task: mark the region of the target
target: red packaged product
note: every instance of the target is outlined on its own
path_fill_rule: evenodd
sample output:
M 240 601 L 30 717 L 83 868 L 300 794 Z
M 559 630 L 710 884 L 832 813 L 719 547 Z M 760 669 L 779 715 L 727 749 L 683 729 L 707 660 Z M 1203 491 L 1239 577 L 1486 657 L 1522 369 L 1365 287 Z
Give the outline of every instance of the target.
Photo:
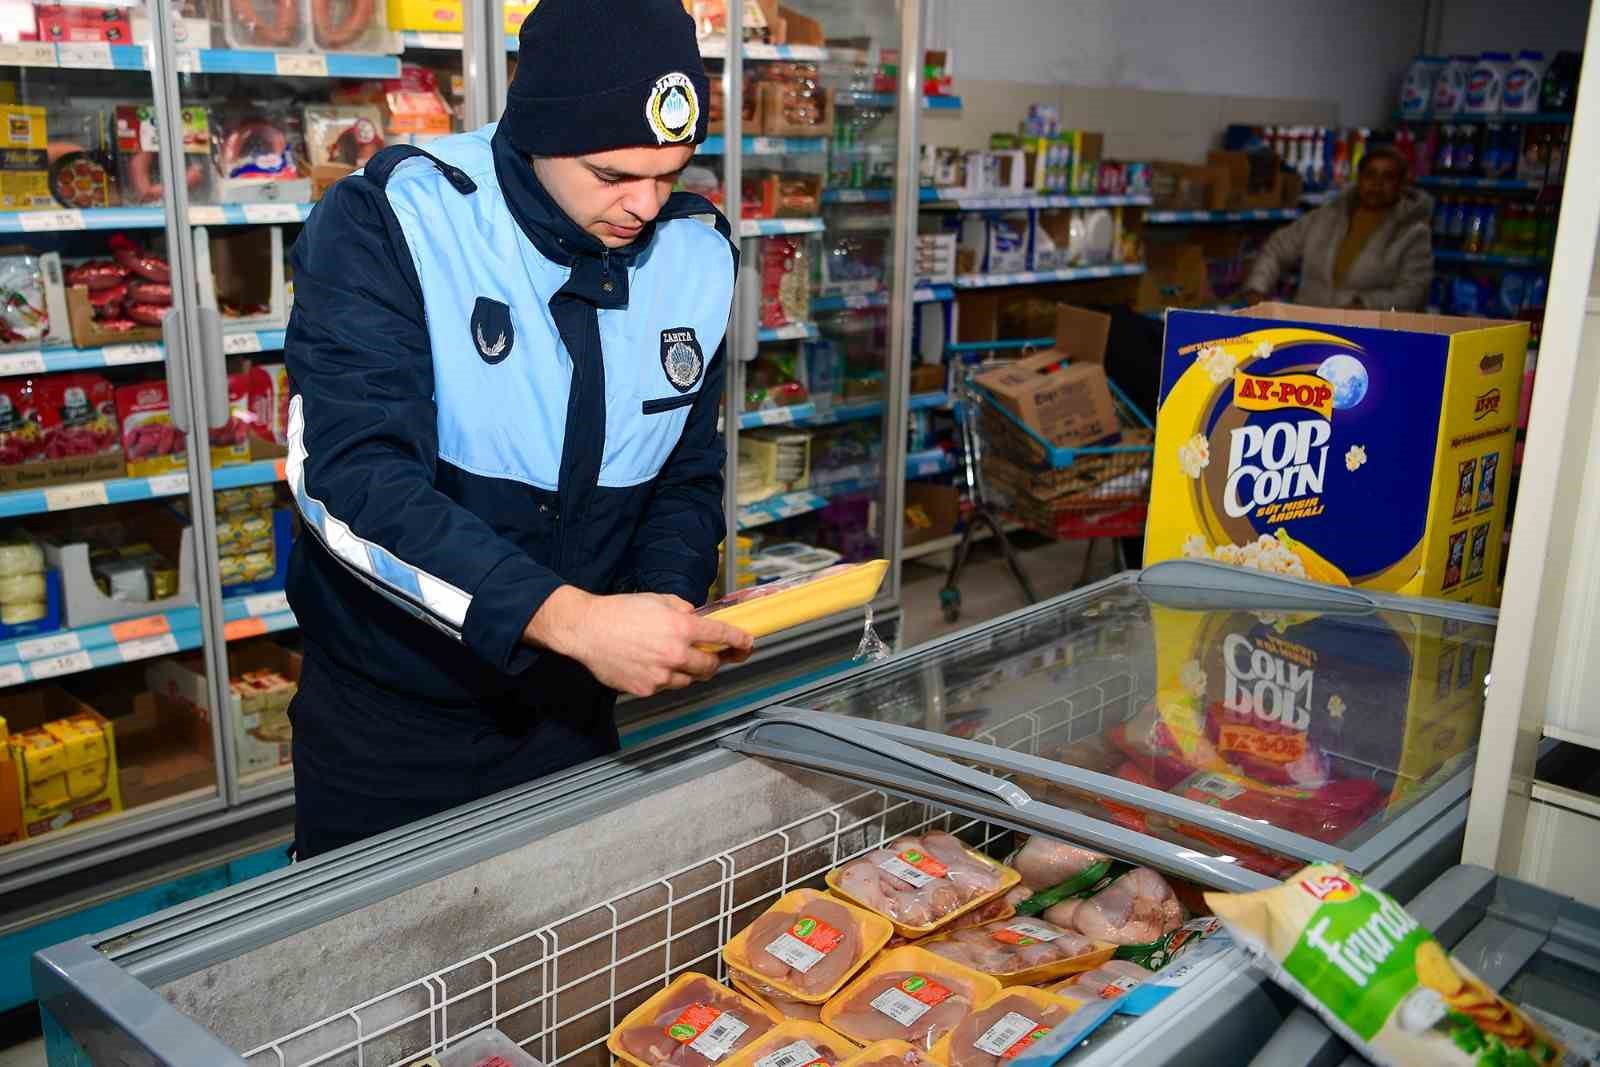
M 172 424 L 167 384 L 163 379 L 123 386 L 115 389 L 116 409 L 121 422 L 123 447 L 129 476 L 145 476 L 184 469 L 186 459 L 186 436 Z
M 128 8 L 49 5 L 35 7 L 39 40 L 62 43 L 84 43 L 103 42 L 113 44 L 127 44 L 132 42 L 130 12 Z
M 44 436 L 41 428 L 34 416 L 31 384 L 25 379 L 0 379 L 0 465 L 13 466 L 44 458 Z
M 56 459 L 119 452 L 120 448 L 114 386 L 106 379 L 91 373 L 68 373 L 48 376 L 31 381 L 35 409 L 44 428 L 44 459 Z

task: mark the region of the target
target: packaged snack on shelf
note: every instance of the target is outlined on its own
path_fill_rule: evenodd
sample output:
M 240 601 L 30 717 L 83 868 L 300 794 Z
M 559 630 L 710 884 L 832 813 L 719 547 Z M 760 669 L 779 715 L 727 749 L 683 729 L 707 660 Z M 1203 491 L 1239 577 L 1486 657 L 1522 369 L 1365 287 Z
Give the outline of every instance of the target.
M 38 40 L 56 43 L 93 43 L 128 44 L 133 42 L 132 8 L 125 6 L 87 6 L 75 4 L 35 5 Z
M 893 932 L 890 923 L 882 917 L 810 889 L 797 889 L 780 898 L 760 918 L 730 939 L 721 953 L 728 967 L 751 980 L 763 982 L 789 998 L 818 1004 L 828 999 L 887 942 Z
M 45 108 L 7 103 L 0 105 L 0 169 L 0 210 L 12 211 L 53 207 L 55 202 L 51 192 L 48 150 L 48 128 Z
M 214 188 L 220 202 L 304 201 L 310 198 L 310 180 L 300 172 L 291 143 L 291 130 L 296 124 L 289 108 L 284 105 L 263 103 L 244 107 L 213 109 L 210 124 L 212 159 L 217 176 Z
M 761 326 L 774 328 L 808 321 L 810 308 L 810 275 L 807 239 L 798 235 L 764 238 L 760 247 L 761 307 Z
M 49 114 L 49 138 L 47 148 L 51 193 L 61 207 L 79 209 L 104 208 L 121 202 L 112 156 L 112 134 L 107 113 L 97 110 L 55 108 Z
M 48 253 L 41 255 L 20 252 L 12 255 L 0 255 L 0 350 L 67 346 L 71 345 L 66 296 L 59 253 Z
M 134 205 L 160 203 L 163 193 L 159 165 L 159 146 L 155 109 L 149 105 L 119 105 L 115 112 L 115 137 L 119 178 L 123 202 Z M 210 151 L 209 115 L 204 106 L 189 106 L 182 109 L 185 180 L 190 196 L 200 203 L 211 199 L 210 181 L 213 171 L 208 158 Z
M 15 534 L 0 541 L 0 640 L 57 629 L 60 624 L 60 584 L 58 575 L 46 569 L 43 549 L 25 535 Z
M 783 1022 L 726 1060 L 727 1067 L 836 1067 L 859 1051 L 859 1046 L 847 1038 L 830 1030 L 818 1022 L 790 1020 Z
M 91 555 L 91 573 L 102 594 L 114 600 L 134 602 L 160 601 L 178 595 L 179 583 L 176 567 L 162 555 L 153 551 L 126 553 L 113 551 Z
M 627 1015 L 610 1034 L 606 1044 L 615 1057 L 635 1067 L 667 1067 L 684 1046 L 716 1065 L 770 1031 L 782 1018 L 702 974 L 684 973 Z
M 386 7 L 388 26 L 394 30 L 406 30 L 426 32 L 461 33 L 463 28 L 461 6 L 461 0 L 387 0 Z
M 900 936 L 920 939 L 1007 892 L 1020 881 L 1019 873 L 965 846 L 958 838 L 939 831 L 916 837 L 900 837 L 827 873 L 826 880 L 832 892 L 891 920 Z M 820 589 L 830 582 L 841 587 L 826 610 L 814 611 L 810 619 L 867 603 L 887 566 L 885 561 L 834 567 L 810 577 L 746 591 L 744 598 L 770 598 L 773 594 L 816 583 Z M 854 604 L 838 606 L 847 587 Z M 736 626 L 750 627 L 729 617 Z M 822 600 L 820 592 L 809 599 Z
M 270 509 L 222 512 L 217 515 L 217 531 L 216 538 L 220 556 L 241 556 L 253 553 L 270 553 L 274 546 L 272 513 Z
M 215 506 L 219 517 L 243 511 L 270 511 L 277 500 L 273 485 L 259 485 L 226 490 L 219 490 L 214 493 Z
M 258 582 L 272 576 L 276 571 L 276 557 L 272 549 L 244 554 L 223 556 L 219 558 L 221 583 L 226 588 Z
M 832 92 L 819 84 L 816 67 L 811 64 L 778 64 L 769 64 L 767 79 L 760 82 L 758 91 L 762 130 L 765 135 L 795 137 L 823 137 L 833 134 L 835 105 Z
M 307 105 L 304 110 L 304 133 L 314 195 L 318 198 L 327 186 L 362 166 L 385 145 L 381 111 L 374 105 Z
M 309 0 L 314 47 L 321 51 L 380 52 L 386 50 L 388 33 L 385 5 L 377 0 Z
M 950 1067 L 999 1067 L 1045 1037 L 1075 1011 L 1075 1005 L 1037 989 L 1021 987 L 1007 989 L 988 998 L 946 1035 L 932 1051 L 933 1058 Z
M 899 1039 L 923 1050 L 931 1050 L 981 1003 L 1001 990 L 998 981 L 911 945 L 880 954 L 869 968 L 823 1006 L 822 1024 L 862 1044 L 884 1039 Z
M 822 176 L 817 174 L 762 172 L 746 172 L 742 185 L 741 210 L 745 218 L 808 217 L 819 215 L 821 208 Z
M 231 48 L 241 49 L 303 50 L 308 44 L 308 25 L 310 21 L 306 0 L 227 0 L 223 16 L 225 39 Z
M 290 764 L 292 736 L 286 711 L 298 685 L 302 662 L 300 654 L 264 640 L 230 644 L 228 650 L 229 692 L 227 709 L 234 733 L 235 745 L 241 773 L 253 774 L 275 770 Z M 212 708 L 211 687 L 200 655 L 163 657 L 149 661 L 145 669 L 146 688 L 184 706 L 208 713 Z M 249 676 L 258 684 L 250 686 L 257 710 L 246 715 L 242 695 L 232 683 Z M 273 680 L 273 675 L 288 683 L 288 690 Z
M 31 838 L 122 810 L 113 724 L 92 707 L 58 687 L 50 685 L 8 694 L 5 707 L 11 763 L 17 777 L 15 786 L 21 795 L 22 836 Z
M 828 236 L 826 246 L 821 255 L 818 288 L 822 295 L 869 295 L 881 291 L 887 278 L 888 244 L 885 234 L 844 233 Z
M 787 431 L 771 428 L 759 428 L 740 434 L 738 443 L 740 463 L 741 500 L 745 500 L 744 486 L 748 483 L 753 493 L 752 499 L 801 488 L 808 483 L 810 475 L 810 434 L 803 431 Z
M 1493 990 L 1453 956 L 1396 901 L 1337 865 L 1319 864 L 1306 867 L 1275 888 L 1244 894 L 1206 893 L 1206 900 L 1265 971 L 1315 1012 L 1362 1055 L 1382 1067 L 1501 1064 L 1557 1065 L 1567 1062 L 1565 1050 L 1543 1027 Z
M 402 64 L 400 79 L 380 82 L 375 100 L 381 106 L 386 134 L 414 134 L 440 136 L 448 134 L 452 131 L 452 112 L 441 92 L 438 73 L 430 68 L 411 63 Z
M 115 405 L 114 386 L 102 376 L 85 371 L 43 376 L 32 381 L 35 417 L 40 423 L 45 435 L 45 458 L 52 459 L 119 453 L 121 449 Z
M 67 287 L 67 311 L 75 344 L 86 347 L 160 340 L 160 325 L 173 303 L 170 266 L 162 255 L 146 249 L 122 233 L 114 234 L 107 241 L 111 257 L 68 264 L 64 274 Z
M 165 379 L 120 386 L 115 391 L 117 413 L 120 423 L 128 476 L 144 476 L 183 470 L 186 464 L 186 436 L 172 424 L 167 384 Z

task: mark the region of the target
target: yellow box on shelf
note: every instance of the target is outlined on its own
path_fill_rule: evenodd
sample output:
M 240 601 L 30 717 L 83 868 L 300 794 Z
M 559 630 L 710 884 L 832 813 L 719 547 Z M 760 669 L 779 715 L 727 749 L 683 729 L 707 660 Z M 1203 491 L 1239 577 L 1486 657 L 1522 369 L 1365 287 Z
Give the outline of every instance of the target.
M 461 0 L 387 0 L 388 23 L 391 29 L 427 32 L 462 33 L 463 29 Z M 537 6 L 538 0 L 518 2 L 510 0 L 504 4 L 504 33 L 516 36 L 523 21 Z
M 18 728 L 9 736 L 9 761 L 5 803 L 0 805 L 0 840 L 34 837 L 122 809 L 113 724 L 97 711 L 58 687 L 48 686 L 9 697 L 5 705 L 10 724 Z M 12 810 L 17 810 L 18 825 L 8 825 Z M 11 795 L 16 796 L 16 808 L 12 807 Z

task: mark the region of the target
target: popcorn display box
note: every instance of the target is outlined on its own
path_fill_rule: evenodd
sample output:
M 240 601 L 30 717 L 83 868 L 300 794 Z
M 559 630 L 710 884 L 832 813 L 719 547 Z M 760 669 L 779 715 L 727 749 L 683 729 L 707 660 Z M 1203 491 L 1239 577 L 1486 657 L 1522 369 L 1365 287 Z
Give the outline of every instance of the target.
M 1387 312 L 1348 311 L 1267 304 L 1233 314 L 1171 310 L 1167 316 L 1145 565 L 1188 556 L 1341 585 L 1487 605 L 1498 603 L 1497 581 L 1529 327 L 1523 323 Z

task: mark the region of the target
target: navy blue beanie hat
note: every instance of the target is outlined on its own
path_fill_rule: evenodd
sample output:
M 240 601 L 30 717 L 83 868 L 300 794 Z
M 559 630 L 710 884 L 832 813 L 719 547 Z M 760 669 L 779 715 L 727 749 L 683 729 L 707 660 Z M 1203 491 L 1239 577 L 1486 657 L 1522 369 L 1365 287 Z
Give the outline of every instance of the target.
M 699 144 L 707 136 L 709 85 L 698 49 L 694 21 L 679 0 L 542 0 L 526 18 L 520 31 L 518 65 L 499 126 L 519 150 L 531 156 L 573 156 L 626 147 Z

